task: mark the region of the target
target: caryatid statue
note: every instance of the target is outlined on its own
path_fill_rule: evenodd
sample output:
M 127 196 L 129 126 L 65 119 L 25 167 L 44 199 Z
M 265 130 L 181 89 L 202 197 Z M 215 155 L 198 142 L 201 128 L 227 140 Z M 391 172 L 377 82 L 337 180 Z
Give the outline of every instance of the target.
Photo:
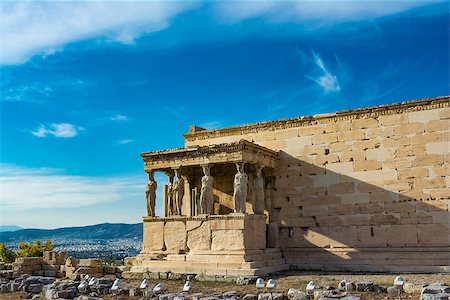
M 254 178 L 253 185 L 252 203 L 253 209 L 254 214 L 260 215 L 264 214 L 264 205 L 265 201 L 264 186 L 264 179 L 262 176 L 261 172 L 264 166 L 262 165 L 257 165 L 256 168 L 256 177 Z
M 202 167 L 204 174 L 204 175 L 201 180 L 200 206 L 200 213 L 203 214 L 213 214 L 213 206 L 214 202 L 213 195 L 213 183 L 214 179 L 213 178 L 210 174 L 210 170 L 211 166 L 209 165 L 203 165 Z
M 181 173 L 179 169 L 175 169 L 175 174 L 177 178 L 174 182 L 172 190 L 173 194 L 173 201 L 174 207 L 173 211 L 175 215 L 182 215 L 182 201 L 184 194 L 184 181 L 181 177 Z
M 170 216 L 175 214 L 174 192 L 173 190 L 174 178 L 174 174 L 172 173 L 166 173 L 168 177 L 169 181 L 169 182 L 167 186 L 166 200 L 167 206 L 167 215 Z
M 234 178 L 234 191 L 233 198 L 235 205 L 235 212 L 238 213 L 245 213 L 246 209 L 247 188 L 248 180 L 248 175 L 244 172 L 244 168 L 245 162 L 240 162 L 242 163 L 236 163 L 237 171 L 237 172 Z
M 154 179 L 154 172 L 150 171 L 148 174 L 149 181 L 146 187 L 146 196 L 147 212 L 148 216 L 153 217 L 155 216 L 155 212 L 156 196 L 157 183 Z

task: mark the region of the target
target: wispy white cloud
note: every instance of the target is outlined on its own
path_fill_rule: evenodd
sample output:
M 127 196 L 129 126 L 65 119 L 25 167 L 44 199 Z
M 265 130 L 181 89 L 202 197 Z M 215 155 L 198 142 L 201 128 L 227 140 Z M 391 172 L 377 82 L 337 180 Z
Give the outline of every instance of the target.
M 123 140 L 119 140 L 118 143 L 121 144 L 126 144 L 133 143 L 134 141 L 134 139 L 121 139 Z
M 112 2 L 92 1 L 50 1 L 46 2 L 20 1 L 0 1 L 1 48 L 0 55 L 0 64 L 15 64 L 22 63 L 34 55 L 49 55 L 63 48 L 66 44 L 91 38 L 100 38 L 104 40 L 128 44 L 132 44 L 136 38 L 143 34 L 162 30 L 168 27 L 172 18 L 178 14 L 198 4 L 194 2 L 180 2 L 116 1 Z
M 412 1 L 408 0 L 392 1 L 375 1 L 371 0 L 349 1 L 334 0 L 328 1 L 308 1 L 244 1 L 218 2 L 214 9 L 216 16 L 225 21 L 231 23 L 236 23 L 255 18 L 261 18 L 266 21 L 275 23 L 288 22 L 298 22 L 304 25 L 320 26 L 320 27 L 338 23 L 374 19 L 380 17 L 392 15 L 404 12 L 419 7 L 444 1 L 440 0 L 434 1 Z
M 311 79 L 324 89 L 327 92 L 338 92 L 341 88 L 338 82 L 337 76 L 333 74 L 326 68 L 324 63 L 323 61 L 317 54 L 313 53 L 315 65 L 320 69 L 322 74 L 316 77 L 307 76 Z
M 118 114 L 109 118 L 111 119 L 109 120 L 116 121 L 127 121 L 129 120 L 127 116 Z
M 211 122 L 206 122 L 199 125 L 198 126 L 202 128 L 210 130 L 212 129 L 216 129 L 224 127 L 223 123 L 219 121 L 209 121 Z
M 90 39 L 95 39 L 105 42 L 116 42 L 133 45 L 135 40 L 142 35 L 163 30 L 169 27 L 175 17 L 194 8 L 200 8 L 204 14 L 213 16 L 213 22 L 232 24 L 255 18 L 262 18 L 265 22 L 280 23 L 294 22 L 302 24 L 302 28 L 321 28 L 340 23 L 374 19 L 380 17 L 401 13 L 419 7 L 442 1 L 372 1 L 368 0 L 356 1 L 335 1 L 250 1 L 232 2 L 220 1 L 211 3 L 206 1 L 43 1 L 0 1 L 0 15 L 1 41 L 0 64 L 21 64 L 35 55 L 47 56 L 64 49 L 65 45 L 75 42 Z
M 48 97 L 53 93 L 53 88 L 47 85 L 43 84 L 28 84 L 26 85 L 22 85 L 10 88 L 5 90 L 0 96 L 2 101 L 21 102 L 25 101 L 28 102 L 34 102 L 38 101 L 37 98 Z
M 62 170 L 43 168 L 27 168 L 11 164 L 0 164 L 0 205 L 4 211 L 12 211 L 43 208 L 71 208 L 80 207 L 128 199 L 128 197 L 141 194 L 146 188 L 142 185 L 136 183 L 143 182 L 142 178 L 130 176 L 131 177 L 108 177 L 74 176 L 65 174 Z
M 47 136 L 51 135 L 60 138 L 69 138 L 77 136 L 79 131 L 84 129 L 85 128 L 75 126 L 71 124 L 67 123 L 54 123 L 50 125 L 50 129 L 45 126 L 46 125 L 40 124 L 38 130 L 30 132 L 35 136 L 41 138 L 47 137 Z

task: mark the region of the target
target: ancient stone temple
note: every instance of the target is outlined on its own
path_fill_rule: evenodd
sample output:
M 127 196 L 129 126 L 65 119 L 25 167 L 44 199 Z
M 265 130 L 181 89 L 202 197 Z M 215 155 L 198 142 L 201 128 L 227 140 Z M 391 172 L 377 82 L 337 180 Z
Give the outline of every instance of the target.
M 290 269 L 412 272 L 450 272 L 450 153 L 450 97 L 435 98 L 326 114 L 258 123 L 207 131 L 193 125 L 185 136 L 185 148 L 141 153 L 149 180 L 146 191 L 148 211 L 144 219 L 144 233 L 143 248 L 138 256 L 127 261 L 132 267 L 129 275 L 150 272 L 163 272 L 225 276 L 256 275 Z M 155 216 L 155 191 L 158 185 L 154 179 L 154 172 L 164 172 L 168 177 L 169 184 L 158 188 L 164 188 L 164 216 Z

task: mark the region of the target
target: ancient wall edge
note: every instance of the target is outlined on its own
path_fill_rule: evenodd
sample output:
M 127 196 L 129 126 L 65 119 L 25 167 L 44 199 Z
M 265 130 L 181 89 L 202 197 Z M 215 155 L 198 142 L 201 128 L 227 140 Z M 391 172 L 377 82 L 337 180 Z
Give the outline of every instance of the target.
M 440 96 L 442 97 L 429 98 L 371 107 L 340 111 L 333 113 L 328 113 L 311 116 L 305 116 L 272 121 L 262 122 L 213 130 L 206 130 L 193 133 L 187 133 L 183 135 L 186 142 L 192 142 L 196 140 L 204 140 L 229 136 L 250 134 L 262 131 L 271 131 L 321 124 L 331 123 L 348 120 L 367 118 L 372 118 L 384 115 L 400 114 L 407 112 L 420 111 L 450 107 L 450 96 Z

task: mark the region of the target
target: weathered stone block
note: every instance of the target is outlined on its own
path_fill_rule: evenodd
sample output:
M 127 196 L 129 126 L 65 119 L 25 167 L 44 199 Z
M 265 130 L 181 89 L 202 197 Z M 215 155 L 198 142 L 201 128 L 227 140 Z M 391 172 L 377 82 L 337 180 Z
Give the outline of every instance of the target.
M 386 226 L 357 226 L 357 246 L 365 248 L 366 247 L 386 247 Z
M 340 195 L 342 204 L 360 204 L 369 203 L 370 201 L 370 194 L 368 193 L 352 193 L 350 194 L 344 194 Z
M 187 232 L 187 247 L 191 250 L 207 250 L 211 249 L 211 229 L 210 222 L 203 222 L 199 227 L 191 229 Z
M 430 121 L 439 119 L 439 115 L 440 111 L 438 110 L 422 110 L 424 111 L 420 111 L 412 112 L 408 113 L 408 117 L 409 123 L 427 123 Z
M 413 167 L 411 168 L 399 168 L 398 171 L 398 178 L 401 180 L 415 178 L 420 178 L 427 177 L 429 173 L 428 168 L 422 167 Z
M 387 228 L 387 245 L 393 247 L 414 246 L 418 246 L 417 229 L 417 225 L 393 225 Z
M 212 237 L 211 250 L 244 250 L 244 235 L 243 230 L 212 230 Z
M 442 155 L 430 154 L 428 155 L 418 156 L 412 161 L 412 165 L 413 167 L 418 166 L 427 166 L 442 165 L 444 162 L 444 156 Z
M 353 193 L 355 190 L 355 186 L 353 182 L 349 182 L 345 183 L 342 183 L 329 185 L 327 189 L 328 195 L 344 194 Z
M 309 243 L 310 247 L 314 245 L 314 246 L 321 247 L 330 247 L 329 228 L 327 227 L 311 227 L 304 232 L 303 237 L 304 235 L 305 246 L 307 247 Z
M 431 121 L 426 124 L 425 125 L 425 129 L 427 132 L 444 131 L 448 130 L 450 127 L 450 119 L 445 119 L 447 120 L 437 120 Z
M 336 227 L 330 227 L 329 232 L 330 246 L 334 248 L 337 247 L 356 247 L 357 243 L 357 231 L 356 226 L 340 226 Z
M 398 126 L 394 128 L 394 134 L 398 136 L 402 136 L 410 134 L 415 134 L 424 132 L 425 128 L 424 124 L 416 122 L 417 123 L 412 123 L 401 125 Z
M 164 220 L 159 222 L 144 222 L 143 247 L 144 251 L 162 251 L 164 248 Z
M 345 152 L 341 154 L 338 155 L 341 162 L 347 162 L 360 161 L 364 161 L 366 158 L 366 152 L 362 150 L 352 150 L 354 151 Z
M 442 141 L 444 142 L 440 142 L 430 143 L 426 144 L 426 150 L 427 154 L 433 154 L 444 155 L 449 153 L 450 151 L 450 141 Z
M 359 215 L 354 215 L 340 216 L 343 226 L 361 225 L 365 225 L 369 223 L 370 216 L 365 214 L 357 214 Z
M 390 225 L 399 224 L 400 222 L 400 217 L 392 214 L 379 214 L 371 216 L 370 221 L 371 225 Z
M 326 165 L 326 169 L 334 172 L 340 174 L 348 174 L 352 172 L 353 172 L 353 162 L 343 162 L 339 163 L 331 163 Z
M 364 132 L 360 130 L 354 130 L 352 131 L 342 131 L 338 132 L 338 141 L 341 142 L 352 141 L 359 140 L 363 140 L 365 137 Z
M 362 161 L 355 161 L 353 167 L 353 168 L 355 172 L 371 170 L 379 170 L 383 167 L 382 166 L 379 160 L 366 160 Z
M 366 157 L 367 161 L 376 161 L 383 162 L 390 158 L 394 157 L 394 150 L 383 148 L 378 148 L 376 149 L 367 149 L 366 152 Z
M 377 119 L 373 118 L 360 118 L 362 119 L 358 119 L 352 120 L 351 124 L 352 130 L 357 129 L 361 129 L 378 127 L 379 125 L 379 123 Z
M 444 108 L 440 110 L 439 111 L 439 118 L 443 120 L 446 119 L 450 119 L 450 109 L 448 108 Z
M 337 142 L 337 134 L 335 133 L 325 133 L 327 134 L 322 134 L 313 136 L 312 141 L 313 145 L 317 145 L 328 144 L 335 142 Z
M 450 246 L 450 232 L 448 228 L 442 224 L 417 224 L 418 234 L 418 241 L 420 245 L 429 246 Z
M 379 120 L 380 125 L 384 126 L 388 126 L 395 125 L 404 124 L 408 122 L 408 115 L 406 114 L 393 114 L 391 115 L 382 115 L 378 117 L 378 122 Z
M 166 251 L 176 253 L 181 253 L 185 252 L 186 248 L 186 240 L 187 236 L 185 223 L 182 221 L 168 221 L 164 226 L 164 242 L 166 247 Z

